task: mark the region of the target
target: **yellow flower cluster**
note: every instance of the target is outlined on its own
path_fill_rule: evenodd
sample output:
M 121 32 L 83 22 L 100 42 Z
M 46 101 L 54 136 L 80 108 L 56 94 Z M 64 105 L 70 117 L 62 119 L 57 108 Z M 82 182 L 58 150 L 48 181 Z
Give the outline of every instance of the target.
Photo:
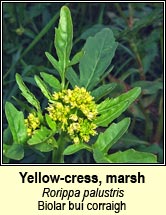
M 77 144 L 81 142 L 81 141 L 88 142 L 90 138 L 91 134 L 93 136 L 97 134 L 96 130 L 96 126 L 93 122 L 93 121 L 96 117 L 97 113 L 97 110 L 95 102 L 89 92 L 88 93 L 84 87 L 80 88 L 76 86 L 73 90 L 68 89 L 61 92 L 55 92 L 52 99 L 53 103 L 48 105 L 50 106 L 47 109 L 51 118 L 56 121 L 59 126 L 59 128 L 68 133 L 73 142 Z
M 27 118 L 26 120 L 25 118 L 25 123 L 27 127 L 27 132 L 28 136 L 32 136 L 32 135 L 37 128 L 39 128 L 40 124 L 39 118 L 37 117 L 32 113 L 30 113 Z

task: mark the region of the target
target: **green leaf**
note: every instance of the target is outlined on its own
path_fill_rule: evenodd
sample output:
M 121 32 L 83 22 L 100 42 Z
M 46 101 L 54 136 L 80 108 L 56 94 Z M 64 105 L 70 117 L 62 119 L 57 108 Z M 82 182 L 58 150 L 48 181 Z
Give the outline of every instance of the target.
M 9 125 L 5 130 L 4 128 L 3 135 L 3 145 L 5 143 L 9 145 L 12 144 L 13 140 L 11 130 L 9 127 Z
M 153 154 L 145 152 L 143 152 L 135 151 L 134 149 L 130 149 L 122 152 L 120 151 L 113 154 L 107 156 L 107 160 L 108 158 L 111 162 L 112 163 L 157 163 L 157 156 Z
M 3 155 L 3 163 L 9 163 L 10 161 L 10 159 Z
M 53 75 L 43 72 L 40 73 L 40 74 L 44 81 L 48 84 L 49 84 L 49 86 L 53 88 L 53 91 L 54 89 L 57 93 L 57 91 L 61 91 L 61 85 L 58 79 L 53 76 Z
M 90 146 L 86 144 L 82 143 L 78 143 L 80 144 L 74 144 L 70 145 L 64 150 L 63 154 L 66 155 L 70 155 L 75 153 L 83 149 L 85 149 L 89 151 L 91 151 L 92 150 Z
M 43 126 L 41 126 L 41 128 L 35 131 L 35 132 L 32 137 L 28 140 L 28 144 L 31 145 L 35 145 L 41 143 L 43 143 L 49 139 L 52 135 L 52 131 Z
M 48 143 L 49 142 L 43 142 L 45 143 L 41 143 L 33 146 L 35 147 L 34 148 L 40 151 L 41 152 L 48 152 L 53 150 L 54 146 L 53 145 Z
M 12 145 L 6 150 L 5 155 L 6 157 L 12 159 L 17 160 L 21 160 L 24 156 L 24 150 L 23 145 L 13 143 L 15 144 Z
M 18 144 L 22 144 L 26 141 L 27 135 L 26 127 L 24 121 L 24 117 L 23 112 L 17 110 L 11 103 L 7 102 L 6 101 L 5 108 L 5 112 L 6 116 L 9 126 L 10 129 L 13 137 L 13 141 Z
M 45 97 L 49 100 L 51 100 L 51 95 L 45 83 L 41 80 L 39 76 L 35 75 L 35 77 L 34 77 L 36 82 L 38 86 L 41 90 L 41 91 Z
M 41 112 L 40 105 L 39 101 L 37 100 L 35 96 L 31 93 L 24 83 L 21 76 L 17 73 L 16 76 L 16 80 L 20 90 L 22 91 L 22 94 L 29 103 L 33 106 L 39 111 Z
M 108 108 L 107 111 L 105 111 L 99 116 L 94 120 L 94 123 L 98 126 L 107 127 L 112 121 L 118 117 L 125 111 L 128 106 L 128 102 L 124 101 L 121 102 L 113 106 L 110 107 L 112 108 Z
M 56 122 L 52 120 L 48 114 L 45 115 L 46 121 L 47 123 L 50 128 L 53 132 L 55 132 L 57 127 L 56 126 Z
M 116 83 L 112 83 L 110 84 L 106 84 L 99 87 L 91 92 L 91 94 L 94 98 L 95 96 L 95 101 L 101 100 L 100 99 L 108 94 L 116 87 Z
M 106 98 L 104 101 L 97 105 L 97 110 L 99 114 L 100 112 L 100 114 L 104 112 L 105 112 L 106 108 L 107 109 L 109 110 L 111 106 L 110 107 L 112 99 Z
M 34 108 L 30 107 L 26 104 L 25 103 L 25 102 L 20 99 L 17 98 L 13 96 L 12 97 L 22 109 L 27 111 L 28 112 L 34 112 Z
M 60 18 L 59 22 L 58 29 L 55 29 L 55 41 L 54 41 L 57 54 L 59 59 L 59 63 L 61 67 L 61 71 L 64 72 L 68 64 L 71 51 L 72 47 L 73 31 L 72 21 L 70 11 L 68 7 L 64 6 L 61 9 L 60 14 Z
M 130 120 L 129 118 L 125 118 L 118 123 L 114 123 L 109 126 L 104 133 L 100 133 L 97 140 L 93 146 L 93 149 L 97 149 L 102 152 L 104 153 L 108 153 L 107 152 L 113 145 L 114 144 L 118 141 L 127 130 L 129 126 L 130 122 Z
M 3 153 L 4 155 L 7 151 L 11 146 L 12 145 L 6 144 L 3 143 Z
M 78 76 L 75 71 L 74 71 L 72 67 L 71 67 L 67 69 L 66 76 L 67 80 L 69 81 L 73 88 L 76 86 L 80 86 L 80 81 Z
M 136 87 L 132 89 L 127 92 L 122 94 L 116 98 L 114 99 L 113 100 L 111 104 L 112 105 L 116 104 L 121 101 L 128 101 L 129 105 L 128 106 L 137 99 L 137 98 L 140 94 L 141 93 L 141 89 L 140 87 Z
M 118 103 L 123 101 L 124 103 L 124 101 L 128 102 L 128 106 L 125 108 L 127 109 L 130 104 L 135 101 L 140 94 L 141 93 L 141 89 L 140 87 L 136 87 L 132 89 L 127 92 L 122 94 L 119 96 L 118 97 L 104 100 L 103 102 L 99 104 L 97 108 L 99 113 L 107 112 L 110 109 L 114 106 L 118 104 Z
M 100 78 L 104 73 L 110 64 L 114 55 L 115 51 L 117 47 L 117 43 L 115 41 L 113 34 L 111 30 L 107 28 L 106 28 L 101 31 L 101 32 L 97 33 L 94 37 L 89 37 L 86 42 L 84 47 L 83 50 L 85 53 L 83 57 L 81 58 L 79 66 L 80 72 L 80 79 L 81 85 L 88 89 L 88 90 L 92 90 L 93 88 L 100 79 Z
M 51 53 L 45 52 L 45 54 L 47 58 L 55 69 L 61 74 L 61 70 L 59 66 L 59 62 L 50 54 Z
M 115 98 L 111 99 L 107 99 L 98 105 L 97 108 L 98 112 L 100 115 L 96 118 L 95 123 L 99 126 L 106 126 L 111 122 L 122 114 L 129 106 L 139 95 L 141 91 L 142 90 L 138 87 L 136 87 L 126 93 L 124 93 L 121 95 Z
M 78 63 L 82 57 L 84 53 L 83 51 L 79 51 L 81 52 L 76 53 L 68 65 L 69 66 L 67 67 L 72 66 Z
M 96 162 L 97 163 L 111 163 L 111 161 L 107 159 L 109 158 L 106 157 L 106 154 L 105 154 L 97 148 L 94 148 L 93 151 L 93 155 L 94 159 Z

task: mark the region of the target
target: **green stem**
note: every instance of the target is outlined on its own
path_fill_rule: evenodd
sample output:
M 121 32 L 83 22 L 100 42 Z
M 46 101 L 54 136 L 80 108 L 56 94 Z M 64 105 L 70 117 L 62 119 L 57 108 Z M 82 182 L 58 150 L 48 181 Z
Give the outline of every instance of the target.
M 62 90 L 65 89 L 65 71 L 66 73 L 65 69 L 62 73 L 62 78 L 61 76 L 62 84 L 61 82 L 62 88 Z
M 52 153 L 52 163 L 64 163 L 64 157 L 63 152 L 65 148 L 67 142 L 65 137 L 64 134 L 61 134 L 58 140 L 58 148 L 55 148 Z

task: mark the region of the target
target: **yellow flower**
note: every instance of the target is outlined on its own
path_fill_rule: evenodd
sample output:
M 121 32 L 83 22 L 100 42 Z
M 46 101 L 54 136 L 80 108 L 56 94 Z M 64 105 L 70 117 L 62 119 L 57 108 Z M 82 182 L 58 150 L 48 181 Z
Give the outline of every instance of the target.
M 78 116 L 75 114 L 71 114 L 69 118 L 70 119 L 74 121 L 77 121 L 78 120 Z
M 31 112 L 28 117 L 28 121 L 29 119 L 30 121 L 34 119 L 35 117 Z
M 53 99 L 56 100 L 60 99 L 59 98 L 59 97 L 58 93 L 54 93 L 53 95 Z
M 62 103 L 58 102 L 56 104 L 56 108 L 61 109 L 63 109 L 63 107 Z
M 32 134 L 32 129 L 31 128 L 27 128 L 27 132 L 28 136 L 31 136 Z
M 70 101 L 70 100 L 69 96 L 65 95 L 64 97 L 64 101 L 65 103 L 69 103 Z
M 74 141 L 75 144 L 78 144 L 80 141 L 78 137 L 74 137 L 73 141 Z
M 71 126 L 67 128 L 67 131 L 70 136 L 74 134 L 74 131 Z
M 73 123 L 69 126 L 74 130 L 72 131 L 78 131 L 80 128 L 80 124 L 78 123 Z
M 87 114 L 87 118 L 90 120 L 92 120 L 95 116 L 96 115 L 92 112 L 90 112 Z
M 61 92 L 56 93 L 58 92 L 53 93 L 53 100 L 55 101 L 46 108 L 51 118 L 56 121 L 58 127 L 68 134 L 75 144 L 77 144 L 81 142 L 82 141 L 87 142 L 90 140 L 90 136 L 93 136 L 97 134 L 96 130 L 96 126 L 93 122 L 97 115 L 97 106 L 95 103 L 94 99 L 90 94 L 84 87 L 79 88 L 77 85 L 73 90 L 68 89 Z M 34 126 L 35 128 L 35 123 Z
M 85 135 L 84 137 L 83 135 L 83 140 L 86 142 L 88 142 L 90 138 L 90 136 L 89 135 Z
M 64 114 L 68 114 L 70 111 L 70 107 L 69 106 L 65 106 L 64 109 Z
M 27 132 L 28 136 L 31 136 L 34 132 L 36 129 L 40 127 L 40 122 L 38 117 L 37 117 L 32 113 L 30 113 L 27 118 L 26 120 L 25 118 L 25 122 L 24 120 L 26 127 L 27 125 Z

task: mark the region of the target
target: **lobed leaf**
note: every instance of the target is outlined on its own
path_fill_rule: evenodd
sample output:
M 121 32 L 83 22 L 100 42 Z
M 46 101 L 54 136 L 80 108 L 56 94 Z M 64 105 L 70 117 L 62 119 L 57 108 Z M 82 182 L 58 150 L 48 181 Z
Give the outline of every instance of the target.
M 45 54 L 47 58 L 55 69 L 59 72 L 60 76 L 61 74 L 61 70 L 59 64 L 59 63 L 50 53 L 46 52 L 45 53 Z
M 41 90 L 41 91 L 45 97 L 49 100 L 51 100 L 51 95 L 46 85 L 41 79 L 39 76 L 35 75 L 35 77 L 34 77 L 36 82 L 38 86 Z
M 22 94 L 29 103 L 33 106 L 39 111 L 41 112 L 40 105 L 39 101 L 37 100 L 34 94 L 30 92 L 30 91 L 24 83 L 21 76 L 17 73 L 16 76 L 16 80 L 20 90 L 22 91 Z
M 128 106 L 128 102 L 124 101 L 121 102 L 115 105 L 108 108 L 107 107 L 107 111 L 105 111 L 99 116 L 94 120 L 94 123 L 98 126 L 107 127 L 112 121 L 118 117 L 126 110 Z
M 22 109 L 27 111 L 28 112 L 34 112 L 35 111 L 34 108 L 28 106 L 25 102 L 20 99 L 17 98 L 13 96 L 12 97 Z
M 98 126 L 108 126 L 108 124 L 121 115 L 129 106 L 139 95 L 141 93 L 141 89 L 140 87 L 136 87 L 126 93 L 124 93 L 121 95 L 115 98 L 111 99 L 107 99 L 105 100 L 97 106 L 97 108 L 99 115 L 96 119 L 95 122 Z
M 72 66 L 78 63 L 82 57 L 84 53 L 85 52 L 81 51 L 77 53 L 76 53 L 68 65 L 68 66 Z
M 58 79 L 53 76 L 53 75 L 43 72 L 40 73 L 40 74 L 44 81 L 57 92 L 57 91 L 61 91 L 61 85 Z
M 106 112 L 114 106 L 123 101 L 124 102 L 128 102 L 128 106 L 125 108 L 127 109 L 130 104 L 135 101 L 140 94 L 141 93 L 141 89 L 140 87 L 136 87 L 132 89 L 125 93 L 124 93 L 119 96 L 118 97 L 104 100 L 103 102 L 99 104 L 97 108 L 99 113 L 100 113 Z

